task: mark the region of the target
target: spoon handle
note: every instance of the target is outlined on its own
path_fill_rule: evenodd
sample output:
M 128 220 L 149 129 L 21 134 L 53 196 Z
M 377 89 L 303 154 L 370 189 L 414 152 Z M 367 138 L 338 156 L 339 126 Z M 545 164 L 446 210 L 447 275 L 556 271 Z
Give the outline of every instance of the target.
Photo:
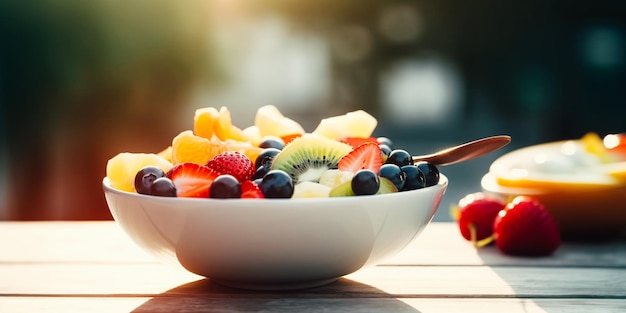
M 413 162 L 423 161 L 427 161 L 435 165 L 441 166 L 453 164 L 469 160 L 489 153 L 499 149 L 507 145 L 511 141 L 511 137 L 507 135 L 499 135 L 479 139 L 446 149 L 431 154 L 418 156 L 413 156 Z

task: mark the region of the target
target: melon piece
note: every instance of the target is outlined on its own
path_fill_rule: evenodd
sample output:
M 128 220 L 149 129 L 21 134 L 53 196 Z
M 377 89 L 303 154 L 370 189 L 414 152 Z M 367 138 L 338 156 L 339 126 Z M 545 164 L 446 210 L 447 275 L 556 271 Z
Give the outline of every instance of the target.
M 319 124 L 313 132 L 314 134 L 336 140 L 347 137 L 367 138 L 371 136 L 377 125 L 377 120 L 370 114 L 362 110 L 357 110 L 346 114 L 322 119 Z
M 270 136 L 275 136 L 280 137 L 292 135 L 304 134 L 306 132 L 301 125 L 297 122 L 284 116 L 274 105 L 267 105 L 258 109 L 255 116 L 254 125 L 256 126 L 261 137 Z

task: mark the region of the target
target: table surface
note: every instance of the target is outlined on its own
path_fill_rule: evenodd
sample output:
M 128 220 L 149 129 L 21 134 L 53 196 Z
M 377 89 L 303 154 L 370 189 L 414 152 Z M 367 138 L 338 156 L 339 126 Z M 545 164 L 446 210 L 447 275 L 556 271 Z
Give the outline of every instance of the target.
M 174 265 L 160 263 L 133 244 L 113 221 L 97 222 L 0 222 L 0 312 L 7 312 L 320 312 L 621 312 L 626 312 L 626 242 L 622 241 L 588 244 L 565 243 L 553 256 L 540 258 L 509 257 L 501 254 L 493 245 L 476 250 L 460 236 L 454 223 L 433 223 L 407 248 L 381 265 L 363 269 L 326 286 L 294 291 L 248 291 L 223 287 Z

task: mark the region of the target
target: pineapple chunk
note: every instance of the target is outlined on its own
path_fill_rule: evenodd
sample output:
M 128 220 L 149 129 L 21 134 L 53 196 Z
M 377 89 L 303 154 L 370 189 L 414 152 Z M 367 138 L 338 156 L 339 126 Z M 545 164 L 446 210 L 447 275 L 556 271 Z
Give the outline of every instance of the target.
M 106 176 L 109 178 L 111 186 L 116 189 L 131 192 L 135 192 L 134 181 L 137 172 L 146 166 L 155 166 L 166 172 L 173 166 L 170 162 L 156 154 L 148 153 L 120 153 L 107 161 Z

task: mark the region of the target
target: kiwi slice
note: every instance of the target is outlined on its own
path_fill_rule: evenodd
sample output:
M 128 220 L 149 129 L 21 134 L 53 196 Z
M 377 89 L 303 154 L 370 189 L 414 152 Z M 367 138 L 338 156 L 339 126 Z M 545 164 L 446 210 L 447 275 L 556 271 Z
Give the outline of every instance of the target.
M 295 139 L 285 146 L 281 152 L 275 156 L 272 165 L 272 169 L 284 171 L 290 175 L 295 182 L 304 181 L 318 182 L 321 175 L 326 171 L 330 169 L 336 169 L 340 159 L 352 150 L 351 146 L 328 138 L 316 136 L 304 136 Z
M 329 196 L 331 197 L 354 196 L 356 196 L 352 189 L 351 185 L 351 181 L 347 181 L 337 186 L 331 190 Z M 398 190 L 392 182 L 388 179 L 384 177 L 379 177 L 380 185 L 379 189 L 376 194 L 384 194 L 389 193 L 398 192 Z

